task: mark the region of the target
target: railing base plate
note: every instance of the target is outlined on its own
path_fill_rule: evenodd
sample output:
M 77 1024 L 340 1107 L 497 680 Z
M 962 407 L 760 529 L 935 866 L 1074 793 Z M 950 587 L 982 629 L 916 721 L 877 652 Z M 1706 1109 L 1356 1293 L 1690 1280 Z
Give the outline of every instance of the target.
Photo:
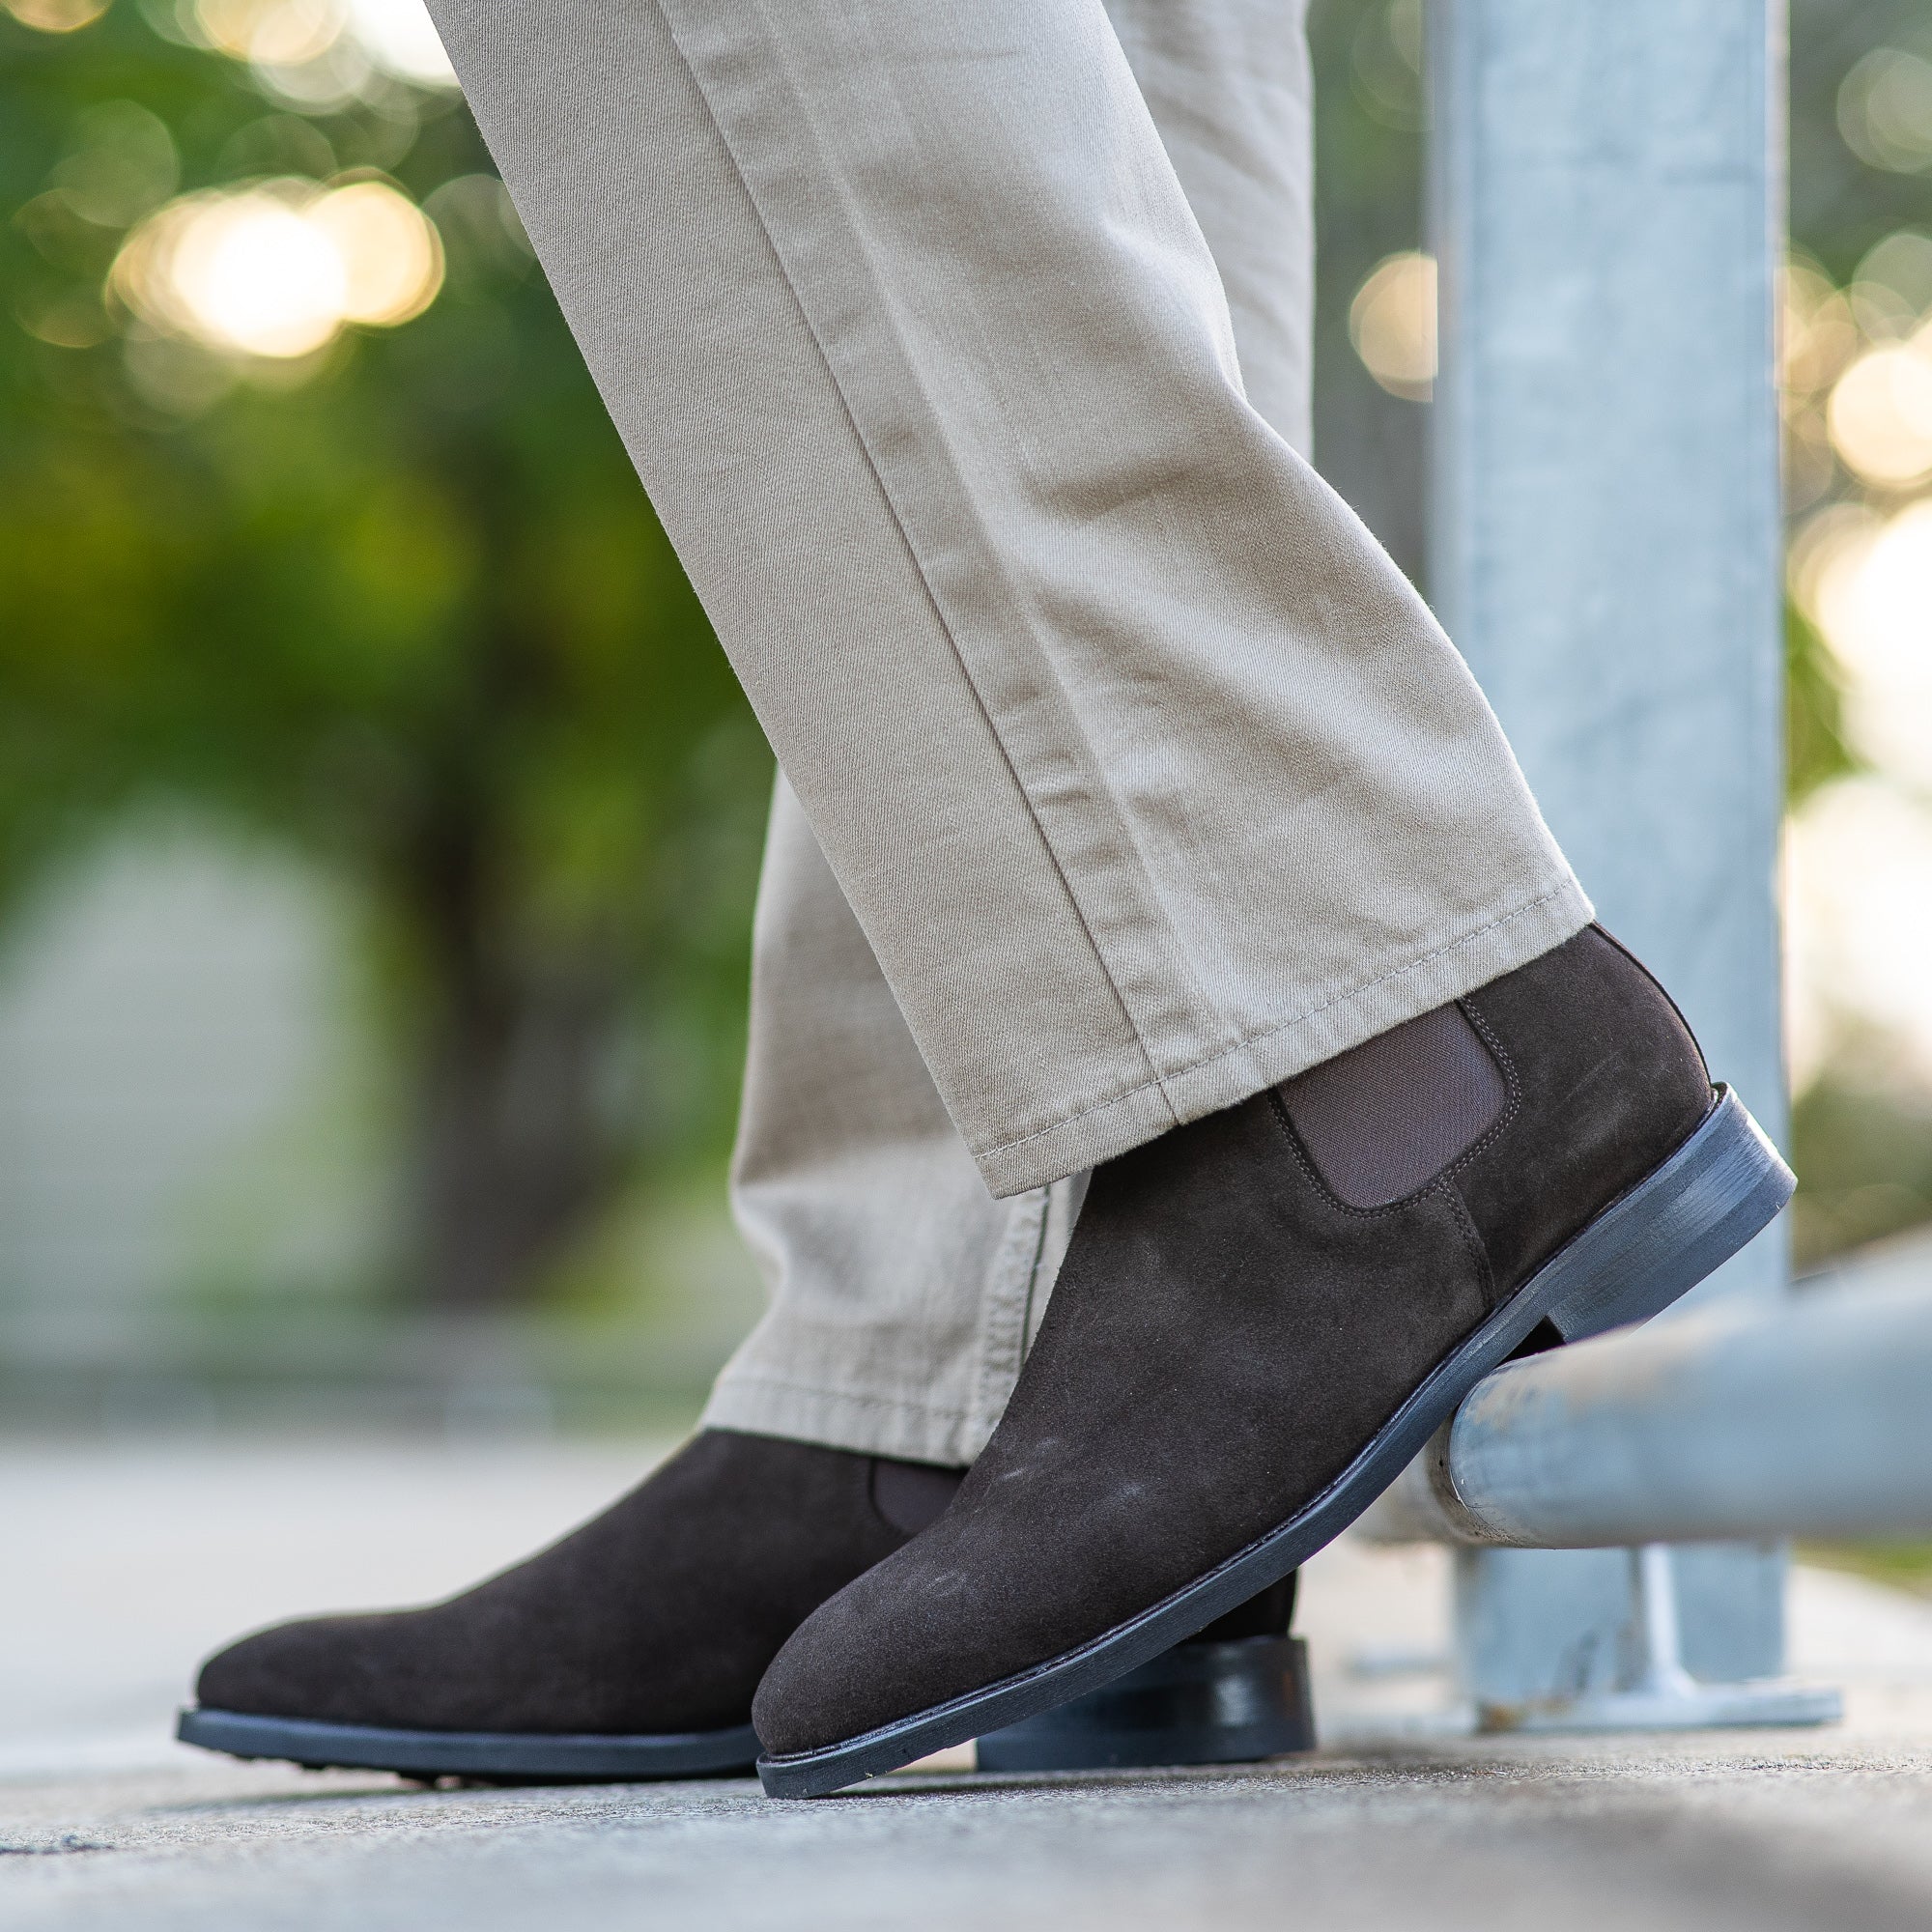
M 1779 1678 L 1729 1684 L 1704 1684 L 1687 1677 L 1681 1685 L 1648 1687 L 1588 1694 L 1568 1701 L 1525 1707 L 1482 1707 L 1478 1726 L 1485 1732 L 1562 1733 L 1567 1732 L 1666 1731 L 1764 1726 L 1813 1726 L 1838 1721 L 1843 1716 L 1842 1697 L 1838 1690 Z

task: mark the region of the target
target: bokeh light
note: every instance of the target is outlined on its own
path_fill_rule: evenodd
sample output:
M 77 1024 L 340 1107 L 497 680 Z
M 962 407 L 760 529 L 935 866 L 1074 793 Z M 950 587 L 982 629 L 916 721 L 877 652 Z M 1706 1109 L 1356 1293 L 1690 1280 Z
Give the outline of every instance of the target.
M 399 79 L 427 88 L 453 88 L 457 83 L 455 72 L 422 0 L 346 0 L 348 27 L 377 68 Z
M 327 51 L 342 31 L 342 14 L 334 0 L 195 0 L 194 17 L 208 45 L 237 60 L 270 66 L 293 66 L 311 61 Z
M 106 12 L 111 0 L 4 0 L 6 11 L 20 23 L 36 31 L 52 34 L 67 34 L 87 26 Z
M 1848 508 L 1837 511 L 1794 553 L 1793 589 L 1845 673 L 1844 724 L 1853 746 L 1877 767 L 1918 787 L 1932 788 L 1932 499 L 1919 499 L 1889 518 Z
M 1932 168 L 1932 61 L 1896 47 L 1881 47 L 1866 54 L 1850 70 L 1839 89 L 1836 117 L 1841 134 L 1854 153 L 1872 167 L 1893 172 L 1916 173 Z
M 1827 1065 L 1838 1039 L 1837 1016 L 1846 1015 L 1887 1034 L 1906 1064 L 1900 1071 L 1932 1081 L 1932 1003 L 1926 998 L 1925 960 L 1932 955 L 1932 821 L 1919 803 L 1882 777 L 1865 775 L 1836 781 L 1821 788 L 1794 812 L 1786 827 L 1782 879 L 1787 946 L 1787 1050 L 1794 1088 L 1803 1093 Z
M 1784 276 L 1781 349 L 1781 382 L 1787 398 L 1806 399 L 1833 383 L 1860 347 L 1859 327 L 1847 298 L 1815 264 L 1796 258 L 1787 264 Z
M 86 221 L 103 229 L 127 229 L 172 194 L 180 178 L 179 156 L 170 130 L 155 112 L 130 100 L 111 100 L 85 110 L 76 120 L 73 146 L 51 171 L 50 181 L 69 208 Z
M 426 198 L 423 210 L 451 246 L 462 250 L 472 260 L 484 262 L 519 280 L 535 260 L 533 249 L 505 185 L 494 174 L 472 173 L 445 182 Z
M 174 21 L 185 40 L 247 64 L 265 92 L 305 112 L 327 112 L 359 98 L 379 96 L 398 82 L 425 90 L 454 89 L 457 81 L 423 0 L 175 0 Z
M 293 208 L 265 193 L 222 199 L 190 212 L 181 223 L 167 260 L 170 289 L 184 314 L 212 343 L 272 358 L 305 355 L 330 339 L 346 311 L 347 280 L 341 258 L 327 238 Z
M 423 312 L 442 284 L 442 252 L 434 225 L 406 197 L 386 182 L 365 180 L 326 190 L 304 181 L 283 179 L 234 191 L 195 193 L 169 203 L 131 234 L 110 273 L 110 286 L 148 326 L 231 355 L 274 359 L 304 356 L 326 346 L 346 325 L 393 326 Z
M 1875 340 L 1894 339 L 1912 333 L 1932 306 L 1932 239 L 1916 230 L 1898 230 L 1875 244 L 1860 262 L 1845 295 L 1861 328 Z
M 1388 392 L 1411 400 L 1427 400 L 1431 394 L 1437 366 L 1436 265 L 1433 257 L 1415 250 L 1386 256 L 1367 277 L 1350 306 L 1350 333 L 1355 352 L 1375 381 Z
M 1783 485 L 1787 511 L 1794 513 L 1808 509 L 1829 494 L 1836 475 L 1836 464 L 1825 420 L 1821 398 L 1861 346 L 1861 336 L 1847 298 L 1816 262 L 1796 254 L 1787 259 L 1783 274 L 1779 341 L 1779 395 L 1783 425 Z
M 1906 487 L 1932 475 L 1932 341 L 1920 336 L 1906 342 L 1876 347 L 1858 358 L 1839 379 L 1832 391 L 1827 417 L 1833 446 L 1846 466 L 1870 484 L 1890 488 Z
M 322 197 L 308 213 L 307 226 L 329 244 L 341 264 L 344 280 L 341 315 L 348 322 L 373 326 L 396 326 L 422 312 L 434 298 L 443 279 L 441 250 L 435 226 L 405 197 L 384 183 L 371 181 L 347 185 Z

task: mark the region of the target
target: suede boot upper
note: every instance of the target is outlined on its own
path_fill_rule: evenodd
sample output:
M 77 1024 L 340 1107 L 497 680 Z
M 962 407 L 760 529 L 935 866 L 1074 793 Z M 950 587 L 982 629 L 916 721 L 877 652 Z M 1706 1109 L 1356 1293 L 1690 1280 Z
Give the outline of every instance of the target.
M 539 1554 L 445 1603 L 408 1611 L 305 1619 L 251 1634 L 210 1659 L 199 1677 L 200 1704 L 228 1712 L 413 1730 L 632 1735 L 697 1732 L 744 1724 L 758 1678 L 786 1635 L 817 1604 L 896 1548 L 942 1506 L 956 1477 L 814 1445 L 713 1429 L 700 1434 L 622 1500 Z
M 1617 945 L 1594 927 L 1459 1003 L 1461 1019 L 1390 1046 L 1374 1041 L 1307 1077 L 1176 1130 L 1096 1170 L 1065 1264 L 1007 1415 L 944 1518 L 810 1615 L 779 1654 L 754 1701 L 754 1723 L 769 1753 L 784 1756 L 846 1740 L 1058 1658 L 1169 1597 L 1306 1507 L 1351 1462 L 1433 1369 L 1581 1226 L 1657 1166 L 1695 1129 L 1712 1102 L 1702 1057 L 1664 994 Z M 1378 1181 L 1433 1146 L 1438 1165 L 1396 1199 L 1377 1200 Z M 1356 1199 L 1344 1199 L 1310 1149 L 1313 1139 Z M 1400 1089 L 1407 1079 L 1427 1119 L 1404 1116 Z

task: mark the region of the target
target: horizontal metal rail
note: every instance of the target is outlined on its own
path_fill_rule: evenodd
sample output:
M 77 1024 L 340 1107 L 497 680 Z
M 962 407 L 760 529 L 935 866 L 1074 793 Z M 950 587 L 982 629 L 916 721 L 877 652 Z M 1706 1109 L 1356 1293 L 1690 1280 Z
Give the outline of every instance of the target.
M 1767 1307 L 1722 1307 L 1561 1349 L 1502 1368 L 1486 1378 L 1357 1527 L 1380 1542 L 1433 1541 L 1528 1548 L 1588 1548 L 1780 1537 L 1855 1538 L 1932 1532 L 1932 1286 L 1904 1290 L 1804 1295 Z

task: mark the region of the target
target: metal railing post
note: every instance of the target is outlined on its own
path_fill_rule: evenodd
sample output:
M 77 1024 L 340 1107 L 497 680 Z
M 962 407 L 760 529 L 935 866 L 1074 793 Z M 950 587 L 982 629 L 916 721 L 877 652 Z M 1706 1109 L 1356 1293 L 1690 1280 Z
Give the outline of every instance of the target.
M 1778 498 L 1772 324 L 1782 179 L 1778 0 L 1431 0 L 1434 115 L 1429 199 L 1441 293 L 1430 569 L 1435 601 L 1496 707 L 1549 820 L 1609 927 L 1653 965 L 1683 1004 L 1717 1067 L 1775 1135 L 1783 1124 L 1773 871 L 1781 795 Z M 1471 1551 L 1459 1558 L 1458 1621 L 1465 1687 L 1480 1706 L 1497 1709 L 1611 1690 L 1640 1613 L 1628 1560 L 1614 1551 Z M 1782 1555 L 1774 1546 L 1680 1548 L 1672 1559 L 1685 1663 L 1703 1680 L 1763 1678 L 1782 1663 Z M 1776 1296 L 1786 1284 L 1781 1228 L 1734 1260 L 1703 1292 Z

